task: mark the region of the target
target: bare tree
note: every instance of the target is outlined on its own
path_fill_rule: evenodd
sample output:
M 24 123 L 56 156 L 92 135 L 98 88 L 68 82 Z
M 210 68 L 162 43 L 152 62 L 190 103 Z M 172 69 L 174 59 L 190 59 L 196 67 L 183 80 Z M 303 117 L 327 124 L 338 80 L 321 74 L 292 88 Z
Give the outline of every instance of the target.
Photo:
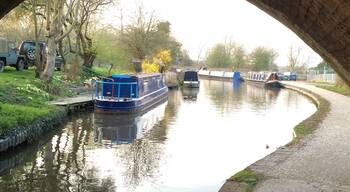
M 65 21 L 72 12 L 74 5 L 75 7 L 75 13 L 78 13 L 80 2 L 80 0 L 72 0 L 68 2 L 61 0 L 46 0 L 46 29 L 48 33 L 47 39 L 47 43 L 46 47 L 47 53 L 46 65 L 41 77 L 44 81 L 51 81 L 55 67 L 55 59 L 57 52 L 57 44 L 61 41 L 72 31 L 74 27 L 74 23 L 69 29 L 62 33 L 63 29 L 63 25 Z
M 295 71 L 300 64 L 302 59 L 301 56 L 301 51 L 302 51 L 300 47 L 298 47 L 296 51 L 294 49 L 292 45 L 290 48 L 290 51 L 288 55 L 288 70 L 293 71 Z
M 157 26 L 158 22 L 153 13 L 149 14 L 145 13 L 144 9 L 140 6 L 136 15 L 133 22 L 129 25 L 123 28 L 123 33 L 121 37 L 121 42 L 125 44 L 126 48 L 131 54 L 135 59 L 143 60 L 147 56 L 151 55 L 157 48 L 155 45 L 157 34 Z
M 72 38 L 68 38 L 70 50 L 70 52 L 78 55 L 83 61 L 83 65 L 86 67 L 91 68 L 96 57 L 96 52 L 93 45 L 93 41 L 90 35 L 90 30 L 92 23 L 94 15 L 102 8 L 107 5 L 113 3 L 113 0 L 84 0 L 81 4 L 81 8 L 79 12 L 71 14 L 71 18 L 66 21 L 71 25 L 76 21 L 75 33 L 76 35 L 76 47 L 74 50 L 72 46 L 71 39 Z

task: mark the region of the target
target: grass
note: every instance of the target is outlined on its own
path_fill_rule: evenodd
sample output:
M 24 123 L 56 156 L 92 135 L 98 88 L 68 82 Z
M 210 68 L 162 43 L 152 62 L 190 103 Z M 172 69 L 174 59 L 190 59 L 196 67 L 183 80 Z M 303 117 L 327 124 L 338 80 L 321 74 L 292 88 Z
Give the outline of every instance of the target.
M 76 80 L 67 80 L 67 75 L 59 71 L 55 71 L 53 79 L 50 84 L 46 84 L 35 78 L 35 69 L 31 68 L 29 70 L 17 71 L 14 68 L 6 67 L 4 72 L 0 74 L 0 136 L 4 136 L 19 127 L 28 125 L 41 117 L 51 116 L 49 115 L 58 110 L 58 108 L 48 104 L 48 101 L 56 99 L 60 97 L 74 96 L 72 88 L 83 85 L 84 81 L 93 77 L 106 77 L 109 69 L 101 67 L 94 67 L 91 71 L 90 69 L 82 70 Z M 114 70 L 113 73 L 121 73 L 126 71 Z
M 109 76 L 108 72 L 109 70 L 108 68 L 104 67 L 93 67 L 93 71 L 106 77 L 107 76 Z M 114 74 L 120 74 L 129 73 L 131 72 L 126 70 L 120 69 L 112 69 L 111 71 L 111 75 Z
M 342 87 L 332 84 L 316 84 L 314 85 L 320 88 L 335 92 L 343 95 L 350 96 L 350 89 L 346 87 Z
M 241 184 L 246 192 L 250 192 L 253 191 L 254 188 L 258 182 L 258 181 L 262 179 L 262 175 L 256 173 L 247 168 L 247 169 L 241 171 L 237 173 L 227 180 L 232 181 L 233 181 Z
M 15 129 L 16 127 L 28 125 L 43 116 L 46 116 L 58 109 L 53 106 L 48 105 L 48 101 L 52 100 L 58 97 L 73 95 L 65 82 L 61 81 L 62 72 L 56 72 L 53 80 L 51 84 L 45 84 L 34 77 L 34 69 L 25 70 L 20 72 L 10 67 L 6 67 L 5 71 L 0 74 L 0 136 L 10 133 L 12 129 Z

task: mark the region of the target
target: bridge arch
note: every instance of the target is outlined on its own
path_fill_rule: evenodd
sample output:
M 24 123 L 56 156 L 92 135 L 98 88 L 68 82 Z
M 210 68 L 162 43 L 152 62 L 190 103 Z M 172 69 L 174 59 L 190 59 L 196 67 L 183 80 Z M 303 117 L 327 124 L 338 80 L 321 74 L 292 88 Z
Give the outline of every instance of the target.
M 347 0 L 246 0 L 248 1 L 278 20 L 293 31 L 307 44 L 323 57 L 345 81 L 350 86 L 350 2 Z M 25 0 L 0 0 L 0 19 L 10 11 Z

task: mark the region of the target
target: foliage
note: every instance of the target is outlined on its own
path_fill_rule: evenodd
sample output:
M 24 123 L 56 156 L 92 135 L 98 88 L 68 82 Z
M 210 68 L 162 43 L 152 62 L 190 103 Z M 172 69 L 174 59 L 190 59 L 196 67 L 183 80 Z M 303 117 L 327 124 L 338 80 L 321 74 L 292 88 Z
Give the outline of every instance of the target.
M 226 44 L 220 43 L 215 45 L 211 48 L 207 54 L 206 61 L 207 65 L 211 67 L 224 68 L 230 68 L 239 69 L 245 66 L 246 64 L 246 54 L 243 45 L 240 45 L 232 41 L 228 42 L 224 43 Z
M 153 59 L 153 60 L 158 62 L 159 64 L 165 66 L 163 67 L 167 68 L 171 65 L 170 64 L 172 61 L 171 51 L 169 50 L 163 50 L 159 51 Z
M 109 68 L 101 66 L 102 67 L 94 66 L 92 70 L 92 71 L 96 73 L 100 76 L 102 77 L 106 77 L 112 74 L 117 74 L 128 73 L 131 71 L 127 70 L 126 70 L 118 68 L 114 68 L 110 71 L 109 72 Z M 95 74 L 94 76 L 96 76 Z
M 275 60 L 278 55 L 276 51 L 270 48 L 260 46 L 260 47 L 255 48 L 250 54 L 249 57 L 250 65 L 251 65 L 253 70 L 258 71 L 270 70 L 273 71 L 277 70 L 277 65 L 275 64 Z
M 48 90 L 43 89 L 44 84 L 39 80 L 34 78 L 34 70 L 32 69 L 19 72 L 7 66 L 5 72 L 1 73 L 0 84 L 0 134 L 9 129 L 15 128 L 15 126 L 20 126 L 25 125 L 44 115 L 50 114 L 52 110 L 55 110 L 55 107 L 49 106 L 48 101 L 58 97 L 56 96 L 65 96 L 73 93 L 68 90 L 68 86 L 61 79 L 61 72 L 55 75 L 53 82 L 50 86 L 55 86 Z
M 232 63 L 235 70 L 238 70 L 246 66 L 247 64 L 246 52 L 243 45 L 236 45 L 233 50 L 232 53 Z
M 309 69 L 313 70 L 320 71 L 324 72 L 324 69 L 326 73 L 333 73 L 334 71 L 330 65 L 325 61 L 323 59 L 323 61 L 319 63 L 316 67 L 312 68 Z
M 22 40 L 29 39 L 34 39 L 35 33 L 34 35 L 34 30 L 33 25 L 34 25 L 30 10 L 26 7 L 28 3 L 26 0 L 25 2 L 21 4 L 15 8 L 3 18 L 0 21 L 1 28 L 0 29 L 0 35 L 1 37 L 5 37 L 10 40 L 16 42 L 14 43 L 19 44 Z M 42 37 L 45 35 L 42 33 L 43 29 L 44 28 L 40 28 L 40 37 Z M 40 23 L 42 23 L 42 19 L 40 19 Z
M 220 43 L 221 44 L 217 44 L 211 49 L 209 51 L 206 58 L 206 64 L 210 67 L 217 67 L 221 68 L 228 67 L 232 67 L 232 62 L 230 53 L 227 50 L 225 45 Z
M 177 42 L 175 38 L 170 35 L 170 23 L 166 21 L 160 21 L 152 14 L 147 13 L 140 7 L 138 11 L 137 15 L 135 15 L 132 23 L 128 25 L 121 31 L 120 36 L 120 40 L 123 45 L 125 45 L 125 50 L 129 53 L 131 58 L 138 59 L 142 61 L 153 56 L 159 52 L 159 50 L 170 50 L 172 62 L 178 62 L 181 56 L 181 44 Z M 146 63 L 152 62 L 154 61 L 145 61 Z
M 96 60 L 97 65 L 107 65 L 112 66 L 112 68 L 120 70 L 129 70 L 131 69 L 130 62 L 132 58 L 130 54 L 124 49 L 124 45 L 119 41 L 120 36 L 120 32 L 116 29 L 112 27 L 105 27 L 96 31 L 93 36 L 95 46 L 96 46 L 97 57 Z
M 237 173 L 228 180 L 236 182 L 243 184 L 245 187 L 245 191 L 249 191 L 247 192 L 253 191 L 253 189 L 256 185 L 258 182 L 258 181 L 262 179 L 262 175 L 254 173 L 253 171 L 249 169 L 245 169 Z
M 144 59 L 142 63 L 142 70 L 143 72 L 148 73 L 159 72 L 160 70 L 159 65 L 156 63 L 152 61 L 152 62 L 147 59 Z
M 318 87 L 331 91 L 341 94 L 350 96 L 350 90 L 345 84 L 344 86 L 342 85 L 327 84 L 321 83 L 316 83 L 315 85 Z
M 152 61 L 148 60 L 149 59 L 144 59 L 142 63 L 142 68 L 143 72 L 149 72 L 147 73 L 156 72 L 161 72 L 162 67 L 163 68 L 166 69 L 170 66 L 171 60 L 172 62 L 171 51 L 169 50 L 160 50 L 152 59 Z
M 191 59 L 187 50 L 183 49 L 181 50 L 181 54 L 179 54 L 178 59 L 178 63 L 182 66 L 192 66 L 194 63 L 192 59 Z

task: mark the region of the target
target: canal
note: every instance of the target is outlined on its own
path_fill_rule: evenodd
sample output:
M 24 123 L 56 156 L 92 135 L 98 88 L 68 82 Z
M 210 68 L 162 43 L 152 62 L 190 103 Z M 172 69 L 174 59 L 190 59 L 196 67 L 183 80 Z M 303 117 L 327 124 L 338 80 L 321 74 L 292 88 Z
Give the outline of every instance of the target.
M 227 82 L 202 80 L 200 90 L 170 90 L 168 101 L 141 115 L 126 116 L 106 115 L 90 113 L 78 114 L 68 120 L 66 124 L 59 129 L 44 136 L 32 145 L 23 146 L 9 153 L 0 155 L 0 191 L 12 192 L 27 191 L 107 191 L 130 192 L 209 192 L 218 191 L 227 178 L 274 151 L 279 147 L 291 141 L 293 137 L 293 127 L 316 111 L 316 107 L 311 100 L 296 92 L 284 89 L 278 90 L 269 90 L 244 84 L 240 86 Z

